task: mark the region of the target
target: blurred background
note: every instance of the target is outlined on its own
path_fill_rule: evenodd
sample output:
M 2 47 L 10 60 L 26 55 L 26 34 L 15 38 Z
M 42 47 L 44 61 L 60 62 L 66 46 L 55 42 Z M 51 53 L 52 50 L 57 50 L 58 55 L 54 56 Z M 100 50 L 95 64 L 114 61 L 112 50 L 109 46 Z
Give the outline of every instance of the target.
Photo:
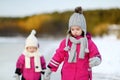
M 120 49 L 119 51 L 120 45 L 120 4 L 119 6 L 120 0 L 73 0 L 75 1 L 63 0 L 58 1 L 56 0 L 0 0 L 0 55 L 1 53 L 0 60 L 1 65 L 0 68 L 0 80 L 14 80 L 13 76 L 15 70 L 15 66 L 17 59 L 22 52 L 24 48 L 24 42 L 27 37 L 33 28 L 37 31 L 37 36 L 39 40 L 40 46 L 40 52 L 45 56 L 47 64 L 59 45 L 60 41 L 65 37 L 66 37 L 66 33 L 68 28 L 68 22 L 69 18 L 74 11 L 74 8 L 78 6 L 82 6 L 84 13 L 83 13 L 86 19 L 87 25 L 87 30 L 92 34 L 94 42 L 95 42 L 99 49 L 103 59 L 101 65 L 97 67 L 93 68 L 93 80 L 120 80 L 120 68 L 119 70 L 120 62 Z M 52 73 L 57 76 L 56 77 L 52 77 L 53 80 L 59 79 L 60 80 L 60 71 L 62 64 L 59 69 L 56 73 Z

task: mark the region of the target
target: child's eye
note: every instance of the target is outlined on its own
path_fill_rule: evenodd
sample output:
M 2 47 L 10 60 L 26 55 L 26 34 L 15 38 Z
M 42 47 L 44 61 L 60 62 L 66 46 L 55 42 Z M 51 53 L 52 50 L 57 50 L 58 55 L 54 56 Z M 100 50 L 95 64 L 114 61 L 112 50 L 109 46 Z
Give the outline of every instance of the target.
M 74 31 L 74 29 L 71 29 L 71 31 Z

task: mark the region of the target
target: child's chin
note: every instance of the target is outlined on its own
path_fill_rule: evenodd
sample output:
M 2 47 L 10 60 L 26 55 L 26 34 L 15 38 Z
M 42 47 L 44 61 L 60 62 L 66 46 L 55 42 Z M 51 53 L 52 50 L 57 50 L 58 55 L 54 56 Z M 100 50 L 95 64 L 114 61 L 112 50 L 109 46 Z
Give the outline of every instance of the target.
M 36 53 L 34 52 L 29 52 L 32 53 Z
M 80 35 L 74 35 L 74 37 L 78 37 Z

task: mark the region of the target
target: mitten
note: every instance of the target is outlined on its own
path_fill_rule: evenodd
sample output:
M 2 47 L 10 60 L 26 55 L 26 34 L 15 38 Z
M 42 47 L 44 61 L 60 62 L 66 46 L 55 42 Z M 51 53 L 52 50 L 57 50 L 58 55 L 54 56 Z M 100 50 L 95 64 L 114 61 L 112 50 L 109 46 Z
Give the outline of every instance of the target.
M 89 61 L 89 66 L 92 67 L 97 66 L 101 63 L 101 59 L 98 57 L 92 57 L 94 58 L 90 58 Z
M 14 80 L 20 80 L 20 76 L 17 74 L 16 73 L 13 77 L 16 79 Z
M 43 79 L 44 78 L 43 80 L 50 80 L 50 76 L 52 72 L 50 69 L 51 68 L 47 68 L 45 71 L 44 75 Z
M 43 74 L 44 76 L 45 73 L 44 69 L 43 71 L 42 69 L 41 74 Z

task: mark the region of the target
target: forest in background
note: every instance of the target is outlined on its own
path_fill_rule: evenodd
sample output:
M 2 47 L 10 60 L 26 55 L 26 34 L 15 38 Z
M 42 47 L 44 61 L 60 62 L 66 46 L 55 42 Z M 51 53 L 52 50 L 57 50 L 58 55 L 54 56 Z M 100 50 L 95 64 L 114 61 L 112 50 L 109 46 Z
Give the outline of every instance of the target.
M 15 17 L 17 18 L 9 17 L 0 17 L 0 36 L 25 36 L 29 34 L 32 29 L 35 29 L 37 32 L 37 36 L 62 36 L 66 35 L 67 30 L 68 28 L 68 24 L 69 18 L 73 12 L 74 11 L 67 11 L 63 12 L 57 12 L 49 13 L 39 14 L 23 17 Z M 88 32 L 89 32 L 94 36 L 101 36 L 106 33 L 107 35 L 108 30 L 108 26 L 112 24 L 115 24 L 120 25 L 120 9 L 108 9 L 106 10 L 101 9 L 97 10 L 88 10 L 83 13 L 86 19 Z

